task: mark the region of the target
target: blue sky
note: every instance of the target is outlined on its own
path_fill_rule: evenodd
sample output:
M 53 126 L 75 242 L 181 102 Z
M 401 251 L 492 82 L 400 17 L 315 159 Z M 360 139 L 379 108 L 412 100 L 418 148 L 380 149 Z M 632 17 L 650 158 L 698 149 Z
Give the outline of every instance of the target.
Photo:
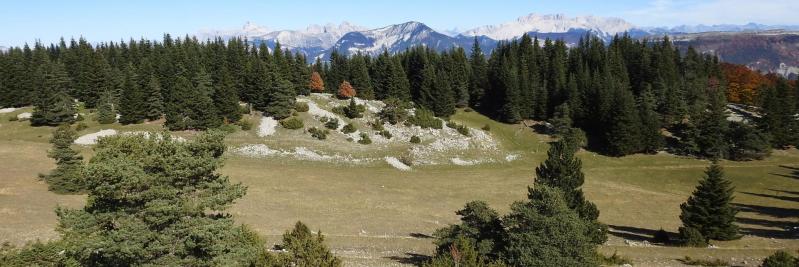
M 235 0 L 225 1 L 183 0 L 179 1 L 153 0 L 123 1 L 110 0 L 98 1 L 58 1 L 40 0 L 36 1 L 11 1 L 0 3 L 0 46 L 19 45 L 39 39 L 45 42 L 57 41 L 59 37 L 83 36 L 93 42 L 126 39 L 133 37 L 158 38 L 166 32 L 178 35 L 191 34 L 203 29 L 236 29 L 248 21 L 274 29 L 299 29 L 311 24 L 338 23 L 346 21 L 369 27 L 376 27 L 413 20 L 423 22 L 436 29 L 447 30 L 455 28 L 464 30 L 483 25 L 502 23 L 533 12 L 543 14 L 562 13 L 568 16 L 590 15 L 619 17 L 639 26 L 670 26 L 684 24 L 713 24 L 726 23 L 741 24 L 751 22 L 770 24 L 799 24 L 799 0 L 772 0 L 764 1 L 742 0 L 603 0 L 599 1 L 579 0 L 542 1 L 536 0 L 447 0 L 429 1 L 417 0 L 391 1 L 344 0 L 330 1 L 313 0 L 295 1 L 253 1 Z

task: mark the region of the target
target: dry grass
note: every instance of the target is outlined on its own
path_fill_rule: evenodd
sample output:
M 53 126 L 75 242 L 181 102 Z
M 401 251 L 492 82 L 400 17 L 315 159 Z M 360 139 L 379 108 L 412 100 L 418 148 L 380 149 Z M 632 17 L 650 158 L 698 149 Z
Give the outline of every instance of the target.
M 272 243 L 298 219 L 323 232 L 336 254 L 344 258 L 347 266 L 397 266 L 418 261 L 433 252 L 432 240 L 425 237 L 434 230 L 457 221 L 454 211 L 470 200 L 485 200 L 502 212 L 506 212 L 509 204 L 526 197 L 526 187 L 532 183 L 535 168 L 546 155 L 546 138 L 517 125 L 506 125 L 490 121 L 475 113 L 460 113 L 452 119 L 476 129 L 489 123 L 492 135 L 499 139 L 506 150 L 521 152 L 520 158 L 510 163 L 485 164 L 476 166 L 422 166 L 408 172 L 399 171 L 382 162 L 356 167 L 317 162 L 301 162 L 283 159 L 253 159 L 230 154 L 222 172 L 249 187 L 248 194 L 230 209 L 239 222 L 249 224 Z M 747 162 L 723 162 L 729 177 L 737 188 L 735 203 L 741 206 L 740 220 L 745 236 L 742 240 L 714 243 L 718 248 L 684 248 L 639 245 L 661 227 L 673 234 L 679 225 L 679 204 L 688 197 L 708 162 L 666 155 L 639 155 L 622 158 L 609 158 L 586 152 L 580 152 L 586 174 L 585 194 L 602 210 L 600 219 L 618 230 L 601 250 L 608 255 L 614 252 L 631 259 L 636 266 L 680 266 L 678 259 L 711 257 L 721 259 L 736 265 L 756 266 L 762 258 L 779 249 L 799 250 L 799 239 L 786 236 L 785 227 L 795 226 L 799 212 L 799 179 L 794 172 L 799 163 L 799 151 L 779 151 L 765 161 Z M 0 115 L 0 241 L 19 243 L 29 240 L 55 237 L 55 205 L 81 206 L 83 196 L 60 196 L 46 191 L 46 185 L 36 180 L 36 175 L 53 167 L 46 154 L 50 128 L 30 128 L 25 122 L 10 122 Z M 257 138 L 253 131 L 240 132 L 231 137 L 231 144 L 251 143 Z M 157 128 L 157 125 L 112 126 L 117 129 Z M 84 134 L 107 128 L 91 124 Z M 281 146 L 291 146 L 290 140 L 279 140 Z

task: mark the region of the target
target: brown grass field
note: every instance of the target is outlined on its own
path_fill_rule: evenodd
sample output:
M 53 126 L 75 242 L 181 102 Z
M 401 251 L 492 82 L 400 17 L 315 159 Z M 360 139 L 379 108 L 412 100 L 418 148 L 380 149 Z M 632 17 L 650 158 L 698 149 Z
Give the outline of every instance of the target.
M 527 186 L 531 185 L 535 167 L 545 158 L 548 138 L 520 125 L 500 124 L 474 113 L 459 112 L 453 119 L 474 128 L 491 125 L 491 134 L 500 140 L 503 149 L 521 152 L 521 157 L 513 162 L 463 166 L 444 165 L 420 167 L 408 172 L 399 171 L 382 162 L 367 166 L 353 166 L 330 163 L 251 158 L 230 154 L 221 172 L 248 186 L 248 194 L 229 209 L 239 222 L 249 225 L 272 243 L 278 242 L 281 234 L 299 220 L 323 232 L 329 245 L 347 266 L 402 266 L 422 261 L 432 253 L 431 231 L 458 221 L 454 212 L 469 200 L 485 200 L 501 212 L 506 212 L 510 203 L 526 198 Z M 799 151 L 776 151 L 767 160 L 748 162 L 723 162 L 727 176 L 736 186 L 735 204 L 741 209 L 738 220 L 744 236 L 740 241 L 714 242 L 715 248 L 666 247 L 644 243 L 660 227 L 672 233 L 679 227 L 679 204 L 686 200 L 707 167 L 707 161 L 664 154 L 611 158 L 588 152 L 580 152 L 586 177 L 584 192 L 601 210 L 600 220 L 613 228 L 610 240 L 599 250 L 608 255 L 615 253 L 630 258 L 635 266 L 680 266 L 679 257 L 720 258 L 738 266 L 757 266 L 762 258 L 780 249 L 799 251 L 799 237 L 785 229 L 799 226 Z M 29 241 L 57 238 L 54 208 L 58 206 L 81 207 L 86 196 L 57 195 L 48 191 L 46 184 L 37 180 L 37 174 L 49 171 L 55 165 L 46 155 L 51 127 L 32 128 L 25 122 L 12 122 L 7 119 L 23 111 L 0 115 L 0 241 L 19 245 Z M 91 133 L 106 128 L 137 130 L 160 128 L 158 124 L 123 126 L 98 126 L 90 118 L 85 121 L 90 127 L 79 134 Z M 258 139 L 252 131 L 234 133 L 228 138 L 231 144 L 255 143 Z M 90 148 L 80 147 L 86 156 L 90 156 Z

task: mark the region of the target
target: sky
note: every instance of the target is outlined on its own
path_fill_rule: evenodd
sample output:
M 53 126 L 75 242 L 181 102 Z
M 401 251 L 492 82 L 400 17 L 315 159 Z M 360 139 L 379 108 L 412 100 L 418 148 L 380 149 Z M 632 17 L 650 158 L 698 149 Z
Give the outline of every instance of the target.
M 175 35 L 194 34 L 202 30 L 218 30 L 239 28 L 247 21 L 274 29 L 301 29 L 310 24 L 338 23 L 345 21 L 372 28 L 410 21 L 422 22 L 437 30 L 465 30 L 484 25 L 506 22 L 531 13 L 550 14 L 610 16 L 622 18 L 638 26 L 672 26 L 686 24 L 743 24 L 751 22 L 766 24 L 799 25 L 799 0 L 642 0 L 563 0 L 551 1 L 529 0 L 407 0 L 399 1 L 357 0 L 248 1 L 242 0 L 213 1 L 201 0 L 139 0 L 135 1 L 95 0 L 73 0 L 69 1 L 40 0 L 36 1 L 5 1 L 0 6 L 0 46 L 15 46 L 40 40 L 45 43 L 56 42 L 62 36 L 66 38 L 83 36 L 91 42 L 110 41 L 133 38 L 160 39 L 164 32 Z

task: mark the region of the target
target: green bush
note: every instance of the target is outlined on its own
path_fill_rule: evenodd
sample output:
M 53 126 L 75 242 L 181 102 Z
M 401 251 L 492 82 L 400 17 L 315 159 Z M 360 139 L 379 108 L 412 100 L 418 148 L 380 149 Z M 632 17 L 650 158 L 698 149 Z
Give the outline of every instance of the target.
M 322 123 L 325 123 L 329 121 L 331 119 L 327 117 L 321 117 L 320 119 L 319 117 L 319 121 Z
M 339 125 L 339 123 L 338 119 L 334 118 L 330 119 L 328 119 L 324 124 L 325 127 L 329 129 L 335 130 L 338 129 Z M 326 118 L 328 117 L 324 117 L 322 118 Z
M 446 124 L 447 127 L 450 128 L 454 129 L 457 128 L 458 124 L 452 121 L 447 121 Z
M 370 122 L 370 126 L 371 125 L 373 130 L 377 131 L 381 131 L 385 130 L 385 129 L 381 120 L 380 121 L 379 119 L 372 122 Z
M 250 109 L 248 105 L 239 105 L 238 107 L 239 113 L 243 115 L 250 114 Z
M 302 120 L 297 117 L 289 117 L 291 118 L 284 119 L 280 121 L 281 126 L 287 129 L 296 130 L 296 129 L 300 129 L 304 127 L 304 124 Z
M 64 246 L 63 242 L 59 241 L 53 241 L 45 243 L 38 241 L 34 243 L 30 243 L 20 248 L 16 248 L 5 242 L 0 249 L 0 265 L 5 266 L 80 266 L 79 264 L 68 258 L 63 254 Z
M 372 141 L 369 136 L 369 135 L 365 133 L 361 133 L 360 136 L 361 139 L 357 142 L 360 144 L 367 145 L 372 143 Z
M 234 124 L 223 124 L 218 127 L 219 131 L 220 130 L 227 133 L 234 133 L 238 130 L 237 129 Z
M 632 264 L 632 262 L 629 258 L 622 256 L 618 255 L 616 251 L 614 251 L 613 255 L 609 256 L 606 256 L 599 254 L 599 262 L 604 266 L 619 266 L 627 264 Z
M 294 109 L 298 112 L 307 112 L 309 111 L 309 107 L 308 103 L 302 102 L 296 102 Z
M 414 144 L 418 144 L 421 143 L 421 139 L 417 136 L 413 136 L 410 138 L 410 142 Z
M 243 119 L 241 119 L 234 124 L 238 125 L 243 131 L 248 131 L 248 130 L 252 129 L 252 124 L 249 120 Z
M 345 115 L 345 106 L 338 106 L 333 108 L 332 107 L 331 111 L 336 114 L 341 115 Z
M 315 127 L 312 127 L 307 130 L 311 135 L 313 137 L 320 140 L 325 140 L 328 134 L 329 134 L 329 130 L 324 129 L 319 129 Z
M 701 233 L 698 229 L 693 228 L 689 227 L 680 227 L 679 229 L 680 241 L 684 246 L 703 247 L 707 246 L 707 241 L 705 237 Z
M 471 109 L 473 108 L 467 107 L 464 109 L 465 110 L 463 111 L 469 113 L 467 112 L 472 112 L 475 110 Z
M 761 266 L 764 267 L 794 267 L 799 266 L 799 259 L 795 257 L 784 251 L 778 251 L 766 258 Z
M 484 131 L 490 131 L 491 129 L 490 125 L 489 124 L 485 124 L 481 129 Z
M 19 118 L 16 116 L 12 116 L 8 118 L 8 121 L 12 122 L 17 121 L 19 121 Z
M 86 123 L 82 122 L 78 123 L 77 123 L 75 131 L 79 132 L 88 128 L 88 125 Z
M 346 125 L 341 129 L 342 133 L 346 134 L 353 133 L 357 131 L 357 129 L 354 124 L 351 123 Z
M 413 166 L 413 155 L 410 153 L 405 153 L 401 155 L 400 156 L 398 159 L 399 161 L 408 166 Z
M 408 113 L 406 109 L 410 107 L 407 103 L 403 101 L 396 98 L 389 98 L 384 100 L 385 106 L 378 114 L 381 120 L 386 121 L 393 125 L 406 120 L 408 116 Z
M 408 122 L 413 125 L 419 126 L 424 129 L 428 128 L 439 129 L 443 129 L 443 122 L 439 119 L 435 117 L 433 112 L 429 110 L 425 109 L 417 109 L 414 116 L 409 119 Z
M 345 106 L 343 110 L 345 116 L 351 119 L 364 117 L 363 116 L 363 112 L 365 111 L 365 107 L 362 105 L 357 105 L 353 97 L 350 101 L 349 105 Z
M 78 121 L 84 121 L 85 119 L 85 118 L 82 113 L 78 113 L 75 120 Z
M 387 139 L 391 139 L 393 136 L 390 132 L 386 130 L 382 130 L 377 133 Z
M 716 267 L 723 266 L 731 266 L 729 263 L 720 259 L 709 260 L 707 259 L 695 259 L 688 256 L 685 256 L 685 258 L 678 260 L 687 265 L 698 266 Z
M 470 132 L 469 128 L 463 125 L 458 125 L 456 129 L 459 133 L 465 136 L 470 136 Z

